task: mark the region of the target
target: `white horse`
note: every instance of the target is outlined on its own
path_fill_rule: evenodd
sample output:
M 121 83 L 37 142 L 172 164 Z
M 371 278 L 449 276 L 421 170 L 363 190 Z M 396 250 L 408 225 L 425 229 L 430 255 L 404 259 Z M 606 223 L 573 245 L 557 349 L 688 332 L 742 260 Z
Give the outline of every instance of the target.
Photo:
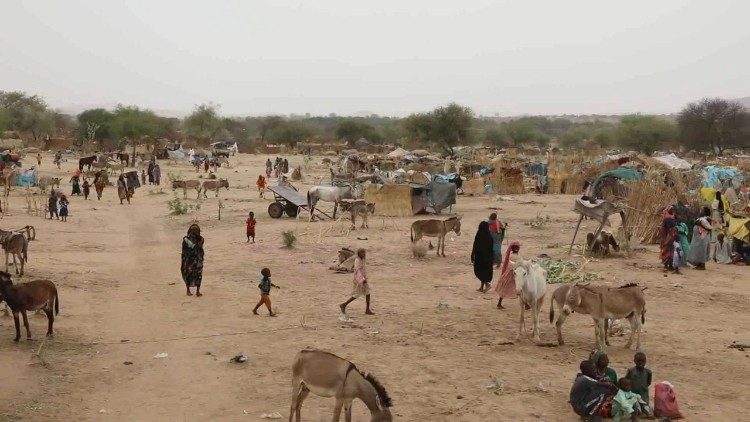
M 333 218 L 335 219 L 338 206 L 342 199 L 358 199 L 362 197 L 363 191 L 361 185 L 357 184 L 351 186 L 314 186 L 310 188 L 307 194 L 307 202 L 310 215 L 309 221 L 312 221 L 314 217 L 314 208 L 318 201 L 334 202 Z

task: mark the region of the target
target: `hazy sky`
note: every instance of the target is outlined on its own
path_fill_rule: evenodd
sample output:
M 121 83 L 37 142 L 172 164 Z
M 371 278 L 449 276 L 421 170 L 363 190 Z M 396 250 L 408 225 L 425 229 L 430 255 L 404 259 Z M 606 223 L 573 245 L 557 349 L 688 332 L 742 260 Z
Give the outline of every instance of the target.
M 0 30 L 0 90 L 22 90 L 44 96 L 52 106 L 68 109 L 95 105 L 134 104 L 162 111 L 189 111 L 196 103 L 211 102 L 220 104 L 223 115 L 282 113 L 349 114 L 367 111 L 388 115 L 402 115 L 454 101 L 473 107 L 479 114 L 494 115 L 581 113 L 675 112 L 685 103 L 706 96 L 741 97 L 750 95 L 750 1 L 551 1 L 327 0 L 291 1 L 215 0 L 209 1 L 3 0 Z

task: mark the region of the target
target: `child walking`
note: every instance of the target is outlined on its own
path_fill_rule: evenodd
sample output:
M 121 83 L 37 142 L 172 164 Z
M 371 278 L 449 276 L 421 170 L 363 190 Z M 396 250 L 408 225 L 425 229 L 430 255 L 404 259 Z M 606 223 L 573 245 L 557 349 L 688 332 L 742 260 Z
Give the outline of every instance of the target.
M 83 185 L 82 184 L 83 192 L 83 193 L 85 200 L 88 200 L 88 198 L 90 194 L 90 186 L 91 186 L 88 180 L 88 178 L 84 178 Z
M 366 253 L 365 249 L 358 249 L 356 258 L 354 264 L 354 272 L 353 289 L 349 299 L 345 302 L 339 305 L 341 310 L 342 314 L 346 315 L 346 306 L 360 296 L 365 296 L 366 304 L 366 308 L 365 313 L 368 315 L 374 315 L 370 308 L 370 290 L 365 270 L 365 263 Z
M 281 288 L 270 281 L 271 273 L 268 268 L 263 268 L 261 271 L 262 277 L 260 282 L 258 286 L 260 290 L 260 299 L 253 310 L 253 315 L 258 315 L 257 311 L 259 307 L 264 303 L 269 312 L 269 316 L 274 317 L 277 315 L 272 311 L 270 296 L 270 291 L 272 287 L 279 289 Z
M 52 219 L 53 216 L 57 218 L 59 221 L 59 216 L 57 206 L 58 198 L 57 200 L 57 195 L 54 189 L 51 189 L 51 193 L 49 198 L 48 199 L 48 209 L 50 216 L 49 218 Z
M 261 175 L 260 174 L 256 183 L 259 193 L 260 198 L 263 198 L 266 185 L 266 179 Z
M 250 241 L 252 237 L 252 243 L 255 243 L 255 229 L 256 221 L 254 217 L 254 212 L 249 212 L 249 215 L 246 221 L 246 228 L 247 242 L 251 242 Z

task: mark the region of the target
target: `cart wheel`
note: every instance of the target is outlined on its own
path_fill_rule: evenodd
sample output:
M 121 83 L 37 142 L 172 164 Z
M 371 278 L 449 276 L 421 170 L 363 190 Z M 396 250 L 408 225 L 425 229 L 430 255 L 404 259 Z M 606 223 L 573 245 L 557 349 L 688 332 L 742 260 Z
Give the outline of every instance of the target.
M 268 212 L 270 217 L 275 218 L 279 218 L 283 215 L 284 208 L 282 204 L 278 202 L 272 202 L 268 207 Z
M 296 205 L 290 204 L 285 207 L 284 210 L 287 216 L 294 218 L 297 216 L 298 212 L 298 208 Z

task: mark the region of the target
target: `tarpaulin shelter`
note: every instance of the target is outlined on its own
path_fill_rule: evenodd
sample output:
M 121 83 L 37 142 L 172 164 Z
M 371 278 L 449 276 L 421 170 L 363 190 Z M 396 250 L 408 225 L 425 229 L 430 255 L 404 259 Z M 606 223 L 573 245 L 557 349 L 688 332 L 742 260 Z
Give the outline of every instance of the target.
M 692 165 L 687 161 L 683 159 L 678 157 L 673 153 L 653 158 L 658 161 L 665 166 L 671 169 L 688 170 L 692 168 Z
M 593 196 L 599 199 L 603 199 L 603 187 L 608 181 L 615 180 L 623 181 L 624 182 L 640 180 L 643 176 L 641 172 L 635 169 L 627 167 L 619 167 L 619 168 L 601 173 L 593 183 L 592 186 L 592 192 Z
M 738 169 L 730 167 L 712 166 L 708 166 L 704 168 L 704 182 L 703 186 L 709 188 L 725 188 L 731 186 L 736 187 L 740 186 L 744 178 L 743 174 Z
M 456 184 L 437 179 L 425 184 L 410 183 L 406 184 L 390 184 L 378 185 L 372 184 L 366 187 L 364 197 L 366 203 L 375 203 L 375 214 L 389 216 L 409 216 L 432 209 L 436 214 L 456 203 Z

